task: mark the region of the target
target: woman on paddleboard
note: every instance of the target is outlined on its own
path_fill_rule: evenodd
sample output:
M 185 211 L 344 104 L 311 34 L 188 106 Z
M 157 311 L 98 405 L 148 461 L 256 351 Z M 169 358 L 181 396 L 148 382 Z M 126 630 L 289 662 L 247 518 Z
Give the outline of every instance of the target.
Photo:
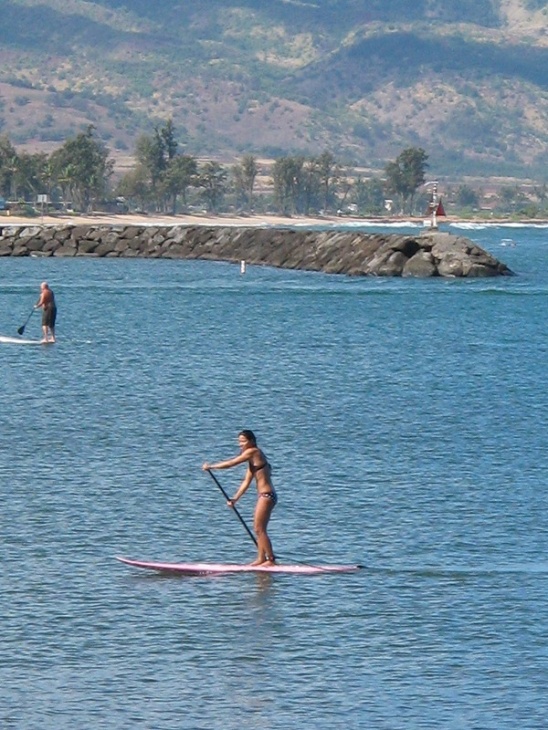
M 271 542 L 267 532 L 267 526 L 272 512 L 277 502 L 277 496 L 271 481 L 271 467 L 264 453 L 257 445 L 256 438 L 253 432 L 249 430 L 242 430 L 237 437 L 241 453 L 233 458 L 212 464 L 204 463 L 202 468 L 206 471 L 217 469 L 227 469 L 247 462 L 247 471 L 240 486 L 232 498 L 227 503 L 229 507 L 233 508 L 235 504 L 247 490 L 254 478 L 257 486 L 258 496 L 254 514 L 254 529 L 257 537 L 258 557 L 251 565 L 259 565 L 264 566 L 275 565 L 275 558 Z

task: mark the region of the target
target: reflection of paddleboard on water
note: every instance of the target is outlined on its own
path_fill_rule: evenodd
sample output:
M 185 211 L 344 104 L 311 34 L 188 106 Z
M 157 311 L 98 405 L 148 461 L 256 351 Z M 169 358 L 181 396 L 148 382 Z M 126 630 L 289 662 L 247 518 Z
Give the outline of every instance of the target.
M 10 344 L 29 345 L 49 345 L 56 344 L 53 342 L 43 342 L 40 340 L 31 339 L 27 339 L 19 337 L 14 337 L 4 336 L 0 335 L 0 343 Z
M 128 565 L 138 568 L 150 570 L 165 574 L 180 575 L 208 575 L 249 572 L 258 573 L 280 573 L 302 575 L 315 575 L 329 573 L 341 573 L 354 572 L 360 569 L 360 565 L 305 565 L 277 564 L 269 566 L 239 564 L 189 563 L 166 563 L 134 560 L 122 557 L 116 555 L 116 559 Z

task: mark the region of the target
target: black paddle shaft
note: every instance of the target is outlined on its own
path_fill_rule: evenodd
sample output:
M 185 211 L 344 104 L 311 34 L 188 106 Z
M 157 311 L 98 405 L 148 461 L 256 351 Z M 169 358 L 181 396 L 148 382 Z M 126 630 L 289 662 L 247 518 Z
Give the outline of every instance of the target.
M 232 508 L 241 523 L 244 527 L 248 534 L 251 538 L 256 546 L 258 545 L 257 541 L 254 535 L 242 517 L 235 505 L 233 503 Z M 226 499 L 228 501 L 232 501 L 212 471 L 208 469 L 207 471 L 215 483 Z
M 19 335 L 23 335 L 25 329 L 33 313 L 35 308 L 33 306 L 33 308 L 29 314 L 24 324 L 20 327 L 19 327 L 17 331 Z
M 237 509 L 234 505 L 232 507 L 238 518 L 253 541 L 257 547 L 258 546 L 257 541 L 255 537 Z M 228 495 L 218 480 L 209 468 L 207 471 L 227 501 L 232 501 Z M 295 560 L 295 562 L 302 565 L 309 566 L 313 564 L 303 562 L 301 561 Z M 315 567 L 321 568 L 321 566 L 312 566 Z M 326 572 L 330 569 L 326 568 Z M 365 567 L 360 565 L 360 568 Z

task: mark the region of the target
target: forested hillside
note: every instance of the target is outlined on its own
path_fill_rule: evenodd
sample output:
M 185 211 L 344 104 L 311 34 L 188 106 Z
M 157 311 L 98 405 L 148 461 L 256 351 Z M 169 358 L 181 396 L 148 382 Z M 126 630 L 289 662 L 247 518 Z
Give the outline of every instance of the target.
M 138 137 L 172 117 L 186 152 L 227 161 L 246 153 L 274 158 L 286 154 L 318 154 L 327 149 L 343 162 L 379 169 L 408 145 L 424 147 L 437 174 L 458 175 L 545 177 L 548 160 L 548 4 L 539 0 L 328 0 L 317 2 L 281 0 L 94 0 L 3 0 L 0 6 L 0 133 L 28 151 L 50 151 L 91 124 L 116 157 L 132 155 Z

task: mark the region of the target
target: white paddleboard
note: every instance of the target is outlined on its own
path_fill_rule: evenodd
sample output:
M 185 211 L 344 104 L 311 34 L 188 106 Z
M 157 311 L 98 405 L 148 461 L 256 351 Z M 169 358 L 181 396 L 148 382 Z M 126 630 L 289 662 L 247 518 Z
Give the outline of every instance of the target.
M 135 560 L 119 556 L 115 556 L 117 560 L 127 565 L 142 569 L 146 569 L 166 574 L 191 575 L 210 575 L 232 573 L 279 573 L 303 575 L 311 575 L 354 572 L 360 569 L 361 565 L 308 565 L 278 564 L 271 566 L 257 566 L 242 564 L 186 563 L 166 563 Z
M 39 340 L 29 339 L 25 339 L 21 337 L 17 337 L 1 336 L 0 334 L 0 343 L 12 344 L 29 345 L 52 344 L 54 343 L 43 343 Z

